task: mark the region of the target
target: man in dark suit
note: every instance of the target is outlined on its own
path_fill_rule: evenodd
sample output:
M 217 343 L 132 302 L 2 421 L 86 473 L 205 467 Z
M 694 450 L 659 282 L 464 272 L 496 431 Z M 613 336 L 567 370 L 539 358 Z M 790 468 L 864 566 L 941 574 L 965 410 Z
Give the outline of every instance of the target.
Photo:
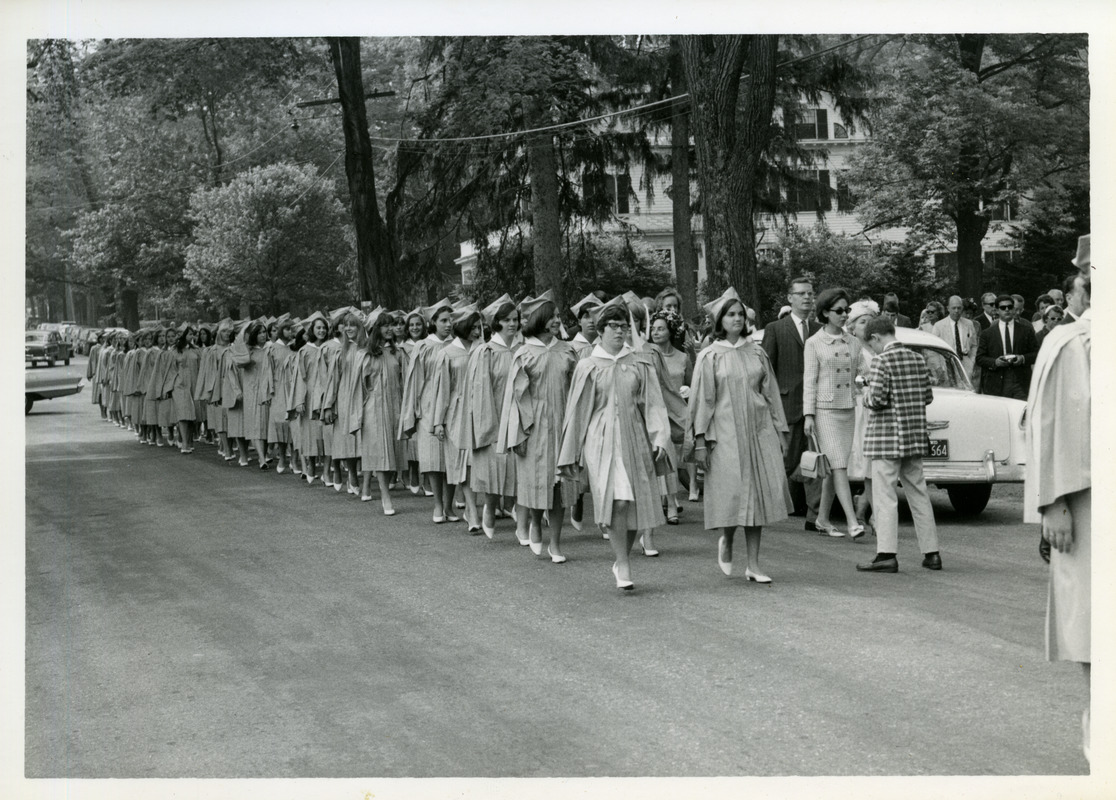
M 1061 324 L 1066 325 L 1076 322 L 1086 308 L 1086 296 L 1084 288 L 1084 279 L 1078 272 L 1066 278 L 1064 282 L 1065 312 Z
M 804 431 L 803 397 L 805 341 L 821 327 L 813 316 L 814 294 L 812 282 L 807 278 L 795 278 L 789 285 L 787 298 L 792 312 L 765 327 L 762 345 L 769 357 L 777 379 L 786 420 L 790 430 L 790 442 L 783 460 L 788 477 L 797 469 L 802 453 L 808 448 Z M 820 497 L 821 481 L 811 480 L 802 483 L 792 480 L 788 481 L 794 503 L 794 515 L 806 515 L 805 529 L 814 531 Z
M 981 369 L 981 393 L 1026 400 L 1030 384 L 1031 366 L 1036 360 L 1038 349 L 1037 339 L 1032 325 L 1024 320 L 1017 320 L 1015 316 L 1015 304 L 1011 295 L 1002 294 L 995 297 L 999 321 L 981 332 L 976 360 Z
M 982 311 L 974 321 L 979 325 L 982 332 L 998 321 L 996 307 L 996 295 L 993 293 L 985 293 L 981 298 L 981 303 Z
M 912 323 L 909 317 L 901 313 L 899 309 L 899 297 L 893 292 L 888 292 L 884 298 L 884 303 L 881 307 L 885 316 L 892 320 L 893 326 L 900 327 L 911 328 L 915 327 Z

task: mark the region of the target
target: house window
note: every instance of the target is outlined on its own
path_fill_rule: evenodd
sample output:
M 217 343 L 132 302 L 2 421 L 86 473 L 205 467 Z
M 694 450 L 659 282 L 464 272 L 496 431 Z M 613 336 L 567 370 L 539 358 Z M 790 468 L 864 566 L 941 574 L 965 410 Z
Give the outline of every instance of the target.
M 837 210 L 840 212 L 851 212 L 856 206 L 857 199 L 849 187 L 847 183 L 842 177 L 837 177 L 837 188 L 836 192 L 837 198 Z
M 791 211 L 804 212 L 831 211 L 829 171 L 825 170 L 800 172 L 797 175 L 797 180 L 788 193 L 788 204 Z
M 613 209 L 616 214 L 630 214 L 629 198 L 631 190 L 631 179 L 629 173 L 618 175 L 606 175 L 606 188 L 611 198 Z
M 797 139 L 828 139 L 828 115 L 826 109 L 807 109 L 796 114 L 795 134 Z
M 1012 221 L 1018 219 L 1018 201 L 1014 198 L 1002 202 L 991 204 L 989 208 L 991 220 L 1002 221 Z
M 833 127 L 833 139 L 848 139 L 848 133 L 846 127 L 840 123 L 834 122 Z
M 998 267 L 1002 268 L 1015 262 L 1017 256 L 1021 252 L 1012 250 L 1010 251 L 986 251 L 984 254 L 984 260 L 985 266 L 995 270 Z

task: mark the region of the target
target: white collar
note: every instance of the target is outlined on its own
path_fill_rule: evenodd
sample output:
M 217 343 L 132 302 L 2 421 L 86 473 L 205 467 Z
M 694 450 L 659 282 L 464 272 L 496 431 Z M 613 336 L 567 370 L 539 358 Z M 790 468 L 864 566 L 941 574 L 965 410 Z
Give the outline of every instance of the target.
M 586 344 L 592 344 L 587 338 L 586 339 L 580 330 L 575 335 L 571 341 Z
M 796 314 L 792 311 L 789 315 L 796 321 L 796 327 L 801 328 L 801 323 L 807 322 L 806 318 L 801 318 Z
M 607 359 L 616 362 L 621 358 L 633 352 L 632 348 L 626 343 L 623 344 L 621 350 L 615 356 L 609 353 L 598 343 L 595 345 L 591 355 L 593 357 Z
M 439 339 L 433 332 L 426 337 L 424 341 L 431 342 L 437 344 L 445 344 L 445 340 Z
M 823 336 L 831 343 L 844 340 L 846 335 L 844 331 L 842 331 L 837 334 L 830 334 L 824 326 L 820 330 L 821 335 Z
M 458 337 L 455 337 L 446 347 L 454 346 L 459 348 L 467 352 L 470 350 L 469 345 L 462 340 Z
M 525 344 L 530 344 L 549 349 L 553 348 L 558 340 L 557 337 L 552 338 L 548 344 L 544 344 L 541 340 L 534 336 L 525 338 Z
M 719 339 L 714 342 L 715 345 L 720 345 L 730 349 L 738 349 L 748 344 L 750 340 L 749 337 L 742 333 L 735 344 L 730 343 L 727 339 Z
M 502 346 L 508 347 L 507 343 L 500 332 L 494 332 L 491 337 L 490 341 L 493 341 Z
M 997 321 L 1002 330 L 1004 326 L 1006 326 L 1011 329 L 1013 322 L 1016 320 L 1012 319 L 1005 323 L 1001 320 Z

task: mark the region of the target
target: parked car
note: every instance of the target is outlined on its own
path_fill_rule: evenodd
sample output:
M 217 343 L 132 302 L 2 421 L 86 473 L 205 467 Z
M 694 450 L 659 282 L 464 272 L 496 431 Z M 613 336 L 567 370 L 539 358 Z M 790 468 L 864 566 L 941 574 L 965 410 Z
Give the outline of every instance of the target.
M 55 362 L 61 360 L 68 366 L 70 362 L 71 356 L 69 345 L 62 340 L 60 335 L 57 331 L 49 330 L 27 330 L 25 334 L 25 361 L 30 363 L 33 368 L 38 361 L 45 362 L 48 367 L 54 366 Z
M 25 415 L 29 414 L 35 401 L 55 398 L 80 393 L 86 383 L 83 377 L 70 375 L 60 372 L 31 371 L 26 373 L 25 388 Z
M 1024 427 L 1026 407 L 1025 401 L 976 393 L 951 345 L 934 335 L 917 329 L 896 328 L 896 336 L 901 343 L 922 355 L 928 366 L 935 398 L 927 408 L 930 454 L 923 460 L 926 483 L 946 490 L 952 506 L 959 514 L 978 515 L 987 505 L 994 483 L 1022 483 L 1025 475 L 1026 444 Z

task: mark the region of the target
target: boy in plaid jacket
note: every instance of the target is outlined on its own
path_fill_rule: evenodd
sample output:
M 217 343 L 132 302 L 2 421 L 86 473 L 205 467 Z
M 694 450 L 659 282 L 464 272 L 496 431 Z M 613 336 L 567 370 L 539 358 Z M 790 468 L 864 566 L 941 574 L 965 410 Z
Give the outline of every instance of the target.
M 902 480 L 923 559 L 922 566 L 934 570 L 941 569 L 934 515 L 924 476 L 922 460 L 927 451 L 928 440 L 925 408 L 933 399 L 927 367 L 921 355 L 903 346 L 895 337 L 895 326 L 886 316 L 880 316 L 869 321 L 864 331 L 867 344 L 877 355 L 872 364 L 865 401 L 870 412 L 864 444 L 864 453 L 872 464 L 873 506 L 877 539 L 877 555 L 871 563 L 857 565 L 857 570 L 865 572 L 897 572 L 898 519 L 897 484 Z

